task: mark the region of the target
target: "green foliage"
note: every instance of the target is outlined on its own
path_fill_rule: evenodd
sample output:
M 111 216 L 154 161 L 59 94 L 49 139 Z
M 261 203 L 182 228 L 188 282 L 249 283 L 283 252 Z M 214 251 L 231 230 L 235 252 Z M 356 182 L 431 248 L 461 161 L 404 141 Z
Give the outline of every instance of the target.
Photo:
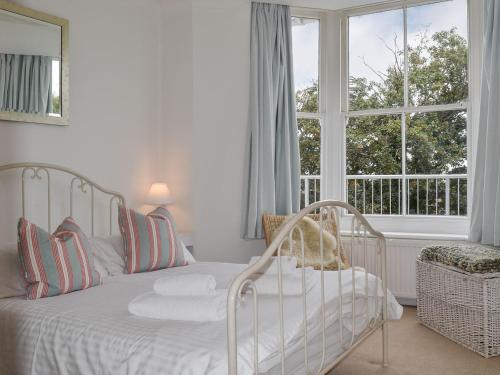
M 320 175 L 321 129 L 318 119 L 298 119 L 299 142 L 301 158 L 301 174 L 310 175 Z M 296 95 L 297 109 L 300 112 L 306 112 L 313 113 L 318 111 L 318 82 L 313 82 L 311 86 L 303 90 L 299 90 Z
M 321 128 L 318 119 L 298 119 L 299 140 L 301 159 L 301 174 L 310 175 L 320 175 L 320 162 Z
M 401 174 L 401 125 L 400 116 L 394 115 L 384 116 L 374 116 L 352 117 L 349 120 L 346 129 L 347 171 L 348 175 L 383 174 Z
M 302 90 L 297 91 L 296 96 L 296 107 L 298 112 L 307 112 L 312 113 L 317 112 L 319 107 L 318 104 L 318 82 L 316 81 L 311 83 L 311 86 L 306 88 Z
M 60 96 L 55 96 L 54 95 L 52 104 L 53 108 L 53 113 L 59 114 L 61 113 L 60 108 Z
M 468 95 L 468 84 L 467 67 L 468 53 L 466 40 L 456 33 L 456 29 L 454 28 L 449 31 L 442 31 L 434 33 L 430 40 L 424 34 L 417 45 L 408 49 L 409 69 L 409 97 L 411 105 L 428 105 L 454 103 L 466 99 Z

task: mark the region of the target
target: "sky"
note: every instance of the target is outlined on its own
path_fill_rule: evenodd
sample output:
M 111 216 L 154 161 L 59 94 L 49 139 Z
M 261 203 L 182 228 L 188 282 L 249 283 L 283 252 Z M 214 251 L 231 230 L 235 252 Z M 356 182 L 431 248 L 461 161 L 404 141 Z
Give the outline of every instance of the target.
M 302 24 L 296 20 L 293 25 L 292 30 L 293 55 L 294 73 L 294 81 L 296 89 L 302 89 L 309 86 L 312 81 L 318 80 L 319 56 L 319 20 L 308 19 Z
M 378 80 L 377 76 L 364 62 L 370 65 L 374 70 L 383 71 L 395 60 L 391 53 L 385 46 L 383 40 L 392 45 L 396 35 L 398 45 L 403 48 L 403 10 L 393 10 L 363 16 L 351 17 L 349 21 L 349 66 L 350 74 L 359 77 L 364 77 L 370 80 Z M 448 30 L 457 26 L 457 32 L 467 38 L 467 15 L 466 8 L 467 0 L 453 0 L 439 3 L 417 6 L 408 8 L 408 42 L 410 46 L 415 42 L 420 34 L 426 30 L 429 37 L 437 31 Z M 309 86 L 312 81 L 318 79 L 319 22 L 315 20 L 302 25 L 295 21 L 292 29 L 295 89 L 302 89 Z

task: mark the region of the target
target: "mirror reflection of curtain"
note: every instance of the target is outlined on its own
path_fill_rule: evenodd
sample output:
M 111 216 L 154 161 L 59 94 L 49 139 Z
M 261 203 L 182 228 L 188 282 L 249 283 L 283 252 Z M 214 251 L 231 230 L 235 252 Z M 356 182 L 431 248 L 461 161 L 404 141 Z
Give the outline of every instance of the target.
M 4 54 L 0 53 L 0 111 L 7 111 L 29 113 L 47 114 L 52 112 L 52 57 L 46 56 L 40 56 L 9 54 Z

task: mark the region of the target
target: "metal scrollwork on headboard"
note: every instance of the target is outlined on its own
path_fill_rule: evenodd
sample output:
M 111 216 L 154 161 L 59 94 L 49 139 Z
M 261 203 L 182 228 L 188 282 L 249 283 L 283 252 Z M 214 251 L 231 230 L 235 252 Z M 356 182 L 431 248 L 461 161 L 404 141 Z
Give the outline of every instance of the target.
M 87 187 L 91 188 L 90 189 L 91 201 L 90 207 L 91 213 L 90 218 L 91 216 L 91 235 L 94 236 L 94 190 L 93 186 L 81 177 L 76 176 L 72 178 L 70 185 L 70 216 L 73 216 L 73 195 L 74 186 L 75 182 L 78 182 L 77 187 L 83 194 L 87 194 Z M 110 229 L 111 231 L 111 226 Z
M 69 183 L 69 215 L 73 216 L 75 195 L 75 191 L 79 190 L 83 194 L 90 192 L 90 233 L 93 237 L 95 233 L 95 192 L 97 191 L 106 196 L 109 196 L 108 205 L 109 203 L 109 234 L 112 235 L 113 225 L 113 207 L 120 204 L 125 205 L 125 199 L 122 194 L 102 187 L 85 176 L 78 173 L 70 169 L 56 165 L 40 163 L 17 163 L 0 166 L 0 172 L 6 171 L 19 170 L 21 173 L 21 196 L 22 216 L 26 218 L 26 183 L 27 179 L 38 180 L 46 180 L 47 217 L 48 231 L 52 231 L 51 213 L 52 209 L 51 194 L 51 172 L 56 171 L 68 175 L 71 179 Z
M 40 174 L 41 171 L 45 172 L 47 179 L 47 200 L 49 209 L 48 210 L 48 229 L 51 233 L 51 212 L 50 208 L 51 204 L 50 199 L 51 195 L 50 186 L 50 174 L 48 170 L 44 167 L 38 166 L 29 166 L 22 168 L 21 180 L 22 186 L 22 216 L 25 217 L 26 215 L 25 194 L 26 196 L 25 189 L 25 178 L 26 172 L 32 172 L 31 179 L 36 179 L 41 180 L 44 178 Z

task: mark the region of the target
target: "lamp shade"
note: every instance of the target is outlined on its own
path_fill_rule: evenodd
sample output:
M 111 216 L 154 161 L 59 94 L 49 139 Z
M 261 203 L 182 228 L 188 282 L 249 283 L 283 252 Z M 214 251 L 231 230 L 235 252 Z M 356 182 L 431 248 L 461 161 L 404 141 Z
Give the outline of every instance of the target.
M 151 185 L 148 196 L 148 203 L 154 205 L 165 205 L 173 202 L 172 201 L 169 189 L 166 183 L 162 182 L 156 182 Z

